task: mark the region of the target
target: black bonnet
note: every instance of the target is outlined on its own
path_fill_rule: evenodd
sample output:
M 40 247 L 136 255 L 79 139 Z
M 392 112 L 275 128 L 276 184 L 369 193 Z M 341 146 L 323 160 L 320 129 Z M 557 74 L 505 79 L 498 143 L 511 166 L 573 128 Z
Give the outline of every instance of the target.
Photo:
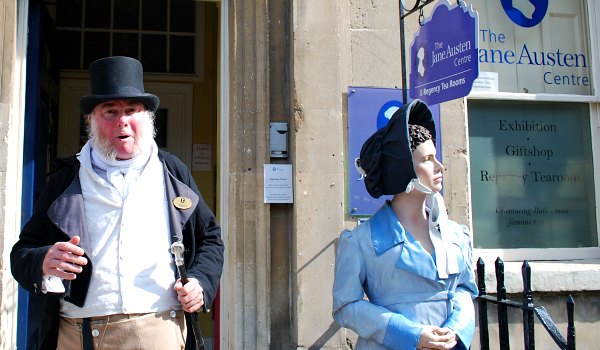
M 366 174 L 365 181 L 366 189 L 372 197 L 377 198 L 383 195 L 394 195 L 405 191 L 407 186 L 411 180 L 417 177 L 414 171 L 408 131 L 408 124 L 415 124 L 423 126 L 429 130 L 435 143 L 436 136 L 435 125 L 431 111 L 422 100 L 414 100 L 397 110 L 390 119 L 387 125 L 377 131 L 364 142 L 360 154 L 360 166 Z

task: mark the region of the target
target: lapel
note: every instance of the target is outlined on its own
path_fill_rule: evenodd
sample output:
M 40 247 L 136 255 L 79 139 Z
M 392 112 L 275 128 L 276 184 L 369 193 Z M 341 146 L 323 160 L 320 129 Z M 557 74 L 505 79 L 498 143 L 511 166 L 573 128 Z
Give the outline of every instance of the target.
M 83 237 L 87 237 L 87 228 L 84 210 L 83 198 L 79 176 L 76 176 L 69 186 L 49 207 L 47 213 L 48 217 L 59 229 L 70 237 L 77 235 Z
M 193 213 L 199 201 L 199 197 L 191 188 L 180 181 L 171 174 L 163 162 L 164 175 L 165 179 L 167 201 L 168 207 L 170 227 L 172 239 L 172 242 L 179 241 L 183 241 L 183 227 Z M 191 201 L 185 205 L 182 205 L 182 201 Z
M 69 186 L 49 207 L 47 213 L 49 220 L 55 224 L 66 236 L 71 237 L 78 235 L 84 240 L 88 236 L 87 227 L 84 210 L 83 198 L 79 176 L 77 175 Z M 82 271 L 76 280 L 64 280 L 65 290 L 64 299 L 79 307 L 83 307 L 87 294 L 87 290 L 91 279 L 91 275 L 93 267 L 87 251 L 84 255 L 88 260 L 88 264 L 84 266 Z
M 371 218 L 369 222 L 371 230 L 371 240 L 377 256 L 381 255 L 393 247 L 404 242 L 406 238 L 404 229 L 394 214 L 389 202 L 386 202 Z
M 396 264 L 396 268 L 408 271 L 423 277 L 434 281 L 438 281 L 437 269 L 432 256 L 409 234 L 406 234 L 406 239 L 402 251 Z
M 407 271 L 434 281 L 438 281 L 436 267 L 432 257 L 415 240 L 402 226 L 393 211 L 388 201 L 384 206 L 373 215 L 369 222 L 371 230 L 371 238 L 374 249 L 377 256 L 381 255 L 396 245 L 401 245 L 399 252 L 399 257 L 396 263 L 396 268 Z

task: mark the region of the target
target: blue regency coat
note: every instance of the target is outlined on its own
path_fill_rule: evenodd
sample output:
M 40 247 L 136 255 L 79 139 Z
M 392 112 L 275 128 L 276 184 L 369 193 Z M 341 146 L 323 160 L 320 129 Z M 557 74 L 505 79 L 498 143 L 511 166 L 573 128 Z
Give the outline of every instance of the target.
M 473 299 L 477 294 L 472 258 L 472 247 L 469 233 L 466 227 L 450 221 L 448 227 L 452 230 L 441 234 L 451 236 L 452 248 L 457 250 L 459 273 L 449 275 L 447 279 L 439 279 L 433 257 L 401 225 L 388 201 L 369 220 L 350 231 L 346 230 L 341 233 L 337 250 L 333 294 L 333 317 L 341 326 L 354 330 L 359 336 L 355 349 L 416 349 L 423 325 L 447 327 L 455 331 L 459 339 L 456 349 L 468 349 L 473 337 L 475 325 Z

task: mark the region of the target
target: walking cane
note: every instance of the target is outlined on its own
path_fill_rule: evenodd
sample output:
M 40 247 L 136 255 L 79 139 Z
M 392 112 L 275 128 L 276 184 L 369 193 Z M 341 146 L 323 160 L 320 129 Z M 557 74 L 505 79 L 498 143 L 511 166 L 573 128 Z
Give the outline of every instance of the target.
M 171 245 L 171 251 L 175 258 L 175 262 L 182 284 L 185 285 L 188 281 L 187 274 L 184 263 L 184 246 L 181 241 L 177 241 Z M 196 343 L 197 350 L 204 350 L 204 343 L 202 334 L 200 329 L 196 312 L 190 313 L 185 312 L 185 316 L 188 323 L 192 325 L 194 335 Z

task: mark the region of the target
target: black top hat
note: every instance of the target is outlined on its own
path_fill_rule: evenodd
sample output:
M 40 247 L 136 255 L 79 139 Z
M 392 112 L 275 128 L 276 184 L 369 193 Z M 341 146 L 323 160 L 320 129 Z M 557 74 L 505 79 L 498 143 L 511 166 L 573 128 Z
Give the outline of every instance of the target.
M 143 71 L 142 64 L 137 60 L 129 57 L 121 56 L 113 56 L 99 59 L 91 63 L 89 67 L 91 94 L 80 97 L 80 111 L 85 115 L 89 114 L 93 109 L 98 104 L 112 100 L 120 99 L 133 100 L 143 103 L 148 110 L 156 111 L 160 101 L 158 97 L 152 94 L 145 93 L 143 83 Z
M 414 100 L 396 111 L 390 119 L 387 125 L 377 131 L 364 142 L 360 154 L 360 166 L 366 174 L 365 181 L 366 189 L 372 197 L 378 198 L 382 195 L 393 195 L 404 192 L 412 179 L 417 178 L 414 168 L 408 130 L 408 124 L 420 125 L 429 130 L 435 144 L 436 133 L 432 113 L 426 104 L 420 100 Z

